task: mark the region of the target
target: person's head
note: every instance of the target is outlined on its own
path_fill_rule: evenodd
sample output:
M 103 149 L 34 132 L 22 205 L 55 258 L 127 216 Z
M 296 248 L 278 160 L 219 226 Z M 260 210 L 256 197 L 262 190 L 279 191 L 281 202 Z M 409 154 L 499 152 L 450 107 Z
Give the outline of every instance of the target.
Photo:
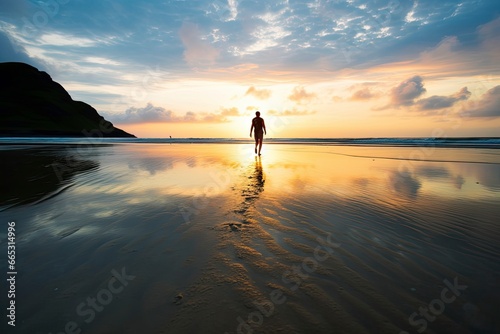
M 255 113 L 257 117 L 260 117 L 260 111 L 256 111 L 256 113 Z

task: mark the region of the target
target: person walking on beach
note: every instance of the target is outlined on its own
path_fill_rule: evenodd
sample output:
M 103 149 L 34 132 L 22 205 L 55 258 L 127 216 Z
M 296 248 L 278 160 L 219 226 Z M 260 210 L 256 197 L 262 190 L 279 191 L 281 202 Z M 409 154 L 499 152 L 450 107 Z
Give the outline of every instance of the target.
M 257 116 L 252 119 L 252 123 L 250 131 L 250 137 L 252 137 L 252 131 L 254 131 L 255 145 L 255 153 L 259 155 L 260 157 L 261 153 L 262 143 L 264 134 L 266 134 L 266 129 L 264 119 L 260 117 L 260 112 L 256 111 L 255 115 Z

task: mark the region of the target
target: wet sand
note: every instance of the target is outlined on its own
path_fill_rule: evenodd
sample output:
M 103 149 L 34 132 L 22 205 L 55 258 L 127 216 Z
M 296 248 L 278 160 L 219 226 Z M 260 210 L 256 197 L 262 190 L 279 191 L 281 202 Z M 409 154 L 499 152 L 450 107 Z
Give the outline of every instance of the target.
M 0 216 L 2 249 L 6 249 L 7 222 L 15 220 L 17 242 L 16 329 L 1 323 L 8 333 L 108 333 L 420 333 L 500 333 L 498 314 L 500 307 L 500 223 L 500 151 L 490 149 L 357 147 L 286 144 L 264 145 L 262 157 L 255 157 L 252 144 L 118 144 L 98 146 L 39 146 L 0 150 L 4 180 Z M 5 260 L 0 269 L 7 272 Z

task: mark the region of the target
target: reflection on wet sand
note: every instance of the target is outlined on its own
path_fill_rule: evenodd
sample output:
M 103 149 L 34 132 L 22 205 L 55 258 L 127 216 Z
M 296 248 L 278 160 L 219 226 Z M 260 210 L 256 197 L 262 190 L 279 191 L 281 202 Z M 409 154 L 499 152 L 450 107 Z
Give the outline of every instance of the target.
M 421 182 L 417 179 L 407 170 L 403 171 L 393 171 L 389 176 L 389 182 L 392 188 L 399 194 L 410 198 L 414 198 L 416 197 L 421 186 Z
M 264 190 L 265 179 L 262 167 L 261 158 L 259 155 L 259 157 L 255 157 L 255 161 L 254 168 L 253 172 L 249 173 L 248 178 L 249 182 L 247 186 L 242 190 L 242 197 L 244 198 L 244 202 L 245 206 L 253 204 L 259 197 L 260 193 Z M 249 170 L 252 168 L 250 166 Z
M 267 145 L 265 158 L 254 157 L 251 145 L 221 144 L 148 145 L 103 146 L 81 160 L 94 161 L 94 168 L 72 174 L 72 187 L 38 204 L 7 208 L 0 219 L 21 221 L 19 247 L 22 253 L 19 299 L 19 332 L 60 332 L 69 320 L 74 320 L 83 332 L 94 333 L 191 333 L 200 332 L 383 333 L 416 332 L 419 328 L 408 321 L 410 315 L 439 296 L 445 279 L 467 285 L 467 289 L 428 325 L 427 332 L 490 333 L 497 331 L 496 311 L 500 306 L 496 293 L 500 287 L 496 279 L 500 273 L 500 224 L 500 199 L 495 176 L 500 162 L 479 163 L 477 152 L 460 151 L 460 163 L 448 161 L 406 161 L 393 158 L 409 155 L 405 148 L 352 148 L 305 145 Z M 74 308 L 89 296 L 95 296 L 110 279 L 110 271 L 123 269 L 136 278 L 88 324 Z M 180 208 L 190 209 L 188 222 Z
M 251 207 L 255 205 L 255 203 L 259 198 L 261 192 L 264 191 L 265 177 L 262 166 L 261 156 L 255 156 L 255 162 L 248 166 L 243 176 L 248 180 L 249 183 L 243 184 L 243 189 L 241 189 L 241 194 L 242 200 L 233 211 L 235 215 L 232 220 L 229 221 L 222 224 L 222 226 L 228 226 L 233 231 L 239 231 L 243 225 L 251 223 L 251 216 L 248 212 Z
M 64 146 L 53 147 L 0 150 L 0 175 L 2 175 L 0 183 L 0 208 L 16 205 L 24 205 L 36 202 L 49 196 L 55 195 L 68 187 L 72 185 L 72 180 L 79 174 L 92 171 L 97 169 L 100 165 L 95 161 L 81 156 Z

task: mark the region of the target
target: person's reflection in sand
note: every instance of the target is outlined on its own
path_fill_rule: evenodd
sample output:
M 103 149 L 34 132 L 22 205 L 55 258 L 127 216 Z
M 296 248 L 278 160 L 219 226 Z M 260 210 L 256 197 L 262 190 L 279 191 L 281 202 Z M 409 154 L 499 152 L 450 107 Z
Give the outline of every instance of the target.
M 256 193 L 260 194 L 264 189 L 264 185 L 265 181 L 264 175 L 262 167 L 261 157 L 259 156 L 255 158 L 255 171 L 254 175 L 255 183 L 255 189 Z
M 242 228 L 242 224 L 249 224 L 254 220 L 250 209 L 254 204 L 254 203 L 259 197 L 260 193 L 264 190 L 265 178 L 265 174 L 263 170 L 260 156 L 255 156 L 255 163 L 249 166 L 248 170 L 252 172 L 247 176 L 249 183 L 243 187 L 241 193 L 243 200 L 234 211 L 235 214 L 244 216 L 241 218 L 236 218 L 234 222 L 227 223 L 231 230 L 236 231 Z
M 242 194 L 245 199 L 245 203 L 252 204 L 258 198 L 260 194 L 264 189 L 265 178 L 263 172 L 261 158 L 260 156 L 255 156 L 255 168 L 252 174 L 248 177 L 250 181 L 248 185 L 243 189 Z

